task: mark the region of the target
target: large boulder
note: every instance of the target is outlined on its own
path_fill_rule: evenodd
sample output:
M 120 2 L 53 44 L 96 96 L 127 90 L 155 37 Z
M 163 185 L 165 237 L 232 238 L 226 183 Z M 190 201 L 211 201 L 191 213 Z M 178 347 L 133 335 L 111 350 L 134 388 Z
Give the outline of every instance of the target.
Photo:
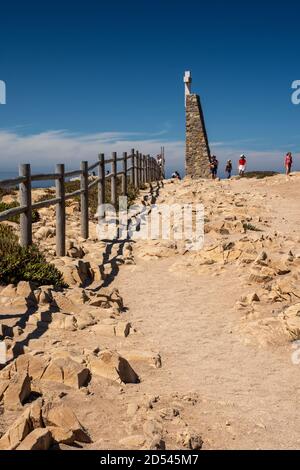
M 41 379 L 49 361 L 49 358 L 44 356 L 30 354 L 29 353 L 18 356 L 15 362 L 15 367 L 16 371 L 21 373 L 26 372 L 33 380 L 37 379 L 37 380 Z
M 70 407 L 62 404 L 58 405 L 53 404 L 49 404 L 44 407 L 43 412 L 43 418 L 44 424 L 48 427 L 56 426 L 55 427 L 64 429 L 68 434 L 69 430 L 72 434 L 74 440 L 81 442 L 90 443 L 91 439 L 87 432 L 80 423 L 76 416 Z
M 75 442 L 75 437 L 73 431 L 68 429 L 64 429 L 63 427 L 53 426 L 48 426 L 47 428 L 51 433 L 53 441 L 57 444 L 62 444 L 71 445 Z
M 91 357 L 89 363 L 90 369 L 92 374 L 98 376 L 120 383 L 139 383 L 139 377 L 133 369 L 127 360 L 121 356 L 116 352 L 109 350 L 105 350 L 100 353 L 98 357 Z
M 26 409 L 20 417 L 16 420 L 2 437 L 0 440 L 0 450 L 11 450 L 15 449 L 28 434 L 35 429 L 43 426 L 42 417 L 42 399 L 39 399 L 32 403 L 30 407 Z
M 271 268 L 267 267 L 256 267 L 258 268 L 253 268 L 250 273 L 249 280 L 251 282 L 260 283 L 258 284 L 266 283 L 270 282 L 276 275 L 276 271 Z
M 126 351 L 121 350 L 120 353 L 121 355 L 126 357 L 128 361 L 132 362 L 133 364 L 138 363 L 144 364 L 150 366 L 154 368 L 161 368 L 162 366 L 162 361 L 161 356 L 159 353 L 151 351 L 152 350 L 134 350 Z
M 30 282 L 24 281 L 20 281 L 17 286 L 10 284 L 4 288 L 1 292 L 0 297 L 0 303 L 9 306 L 23 308 L 31 307 L 36 306 L 37 302 L 34 293 L 34 285 Z
M 0 442 L 0 450 L 14 450 L 21 442 L 31 431 L 32 429 L 28 410 L 25 415 L 23 415 L 17 419 L 6 433 L 1 437 Z
M 116 288 L 111 289 L 103 287 L 101 287 L 98 291 L 94 292 L 91 290 L 86 291 L 90 299 L 89 305 L 97 307 L 107 308 L 114 307 L 118 307 L 121 311 L 124 307 L 123 300 L 119 292 Z
M 43 286 L 38 289 L 34 291 L 35 297 L 39 305 L 48 305 L 52 303 L 53 301 L 52 291 L 53 287 L 51 286 Z
M 51 322 L 46 321 L 48 322 L 39 321 L 39 319 L 37 316 L 37 326 L 46 328 L 47 329 L 60 329 L 70 331 L 75 331 L 77 328 L 76 320 L 75 316 L 69 313 L 60 312 L 56 312 L 51 314 Z M 36 316 L 34 314 L 32 317 Z
M 31 392 L 31 381 L 29 376 L 27 372 L 21 372 L 15 374 L 12 378 L 9 385 L 4 394 L 4 409 L 14 411 L 21 409 L 24 402 L 29 396 Z
M 52 435 L 50 431 L 46 428 L 37 428 L 30 433 L 26 437 L 17 448 L 17 450 L 24 450 L 28 451 L 37 450 L 41 451 L 42 450 L 47 450 L 51 447 L 52 443 Z
M 70 358 L 64 358 L 63 357 L 52 360 L 46 369 L 42 377 L 42 381 L 50 381 L 60 383 L 78 389 L 86 385 L 89 379 L 89 369 L 75 361 Z

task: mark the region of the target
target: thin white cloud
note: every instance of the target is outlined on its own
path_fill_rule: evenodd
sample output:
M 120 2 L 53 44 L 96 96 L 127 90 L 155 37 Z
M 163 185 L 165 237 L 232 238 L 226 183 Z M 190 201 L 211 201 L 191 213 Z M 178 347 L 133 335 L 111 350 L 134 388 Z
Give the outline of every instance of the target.
M 161 146 L 165 146 L 167 168 L 168 172 L 178 170 L 183 173 L 184 169 L 185 144 L 183 140 L 168 141 L 166 138 L 162 138 L 166 131 L 144 134 L 132 132 L 110 132 L 83 134 L 78 134 L 65 130 L 51 130 L 35 134 L 24 135 L 14 130 L 0 130 L 0 173 L 6 171 L 16 171 L 20 163 L 31 163 L 33 172 L 40 169 L 53 170 L 55 163 L 65 163 L 68 169 L 78 168 L 80 161 L 85 160 L 92 162 L 96 161 L 98 153 L 104 153 L 109 157 L 114 150 L 120 154 L 125 151 L 129 152 L 133 148 L 145 154 L 155 155 L 159 153 Z M 255 145 L 255 151 L 251 146 L 252 140 L 244 141 L 240 140 L 233 142 L 211 142 L 211 151 L 218 156 L 222 170 L 227 159 L 232 159 L 235 166 L 241 152 L 248 156 L 248 170 L 273 170 L 280 171 L 283 167 L 284 151 L 280 149 L 257 151 L 257 141 Z M 295 169 L 300 170 L 300 152 L 294 152 Z
M 129 152 L 133 148 L 145 154 L 149 154 L 153 156 L 157 155 L 160 151 L 161 146 L 165 146 L 165 150 L 168 158 L 168 167 L 173 168 L 183 163 L 184 159 L 184 142 L 180 141 L 168 141 L 159 138 L 164 132 L 149 134 L 145 134 L 130 132 L 109 132 L 85 134 L 78 134 L 72 133 L 66 130 L 52 130 L 36 134 L 26 135 L 21 135 L 15 131 L 2 130 L 0 133 L 0 171 L 16 170 L 18 165 L 22 163 L 28 162 L 32 164 L 32 169 L 37 168 L 47 168 L 51 169 L 55 164 L 64 162 L 69 168 L 78 168 L 80 161 L 85 160 L 91 162 L 96 161 L 98 153 L 105 153 L 108 157 L 113 150 L 120 154 L 125 151 Z

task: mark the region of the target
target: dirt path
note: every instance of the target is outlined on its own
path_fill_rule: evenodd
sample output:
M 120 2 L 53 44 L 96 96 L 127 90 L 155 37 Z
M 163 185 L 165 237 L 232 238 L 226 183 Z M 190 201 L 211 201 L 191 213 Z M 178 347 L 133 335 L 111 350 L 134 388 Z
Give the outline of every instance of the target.
M 297 412 L 300 399 L 299 366 L 292 364 L 293 340 L 300 339 L 300 248 L 299 225 L 300 174 L 296 174 L 288 184 L 281 175 L 266 180 L 200 181 L 165 182 L 157 203 L 203 203 L 205 208 L 205 245 L 197 254 L 186 251 L 183 244 L 163 241 L 98 242 L 96 238 L 79 243 L 79 213 L 75 210 L 68 221 L 69 237 L 74 249 L 85 253 L 80 264 L 82 272 L 76 268 L 78 260 L 69 256 L 59 260 L 52 255 L 54 238 L 45 238 L 42 245 L 52 261 L 57 262 L 71 286 L 62 293 L 45 287 L 45 293 L 32 291 L 29 285 L 9 286 L 0 299 L 2 316 L 15 329 L 7 339 L 10 354 L 26 351 L 28 361 L 40 359 L 42 378 L 38 374 L 32 384 L 41 396 L 41 413 L 45 404 L 70 406 L 89 433 L 93 442 L 82 447 L 92 449 L 175 449 L 200 448 L 202 437 L 205 449 L 297 449 L 300 445 L 300 417 Z M 75 370 L 89 368 L 93 371 L 82 386 L 64 383 L 64 373 L 44 378 L 45 371 L 64 357 L 63 367 Z M 91 367 L 105 356 L 116 357 L 116 352 L 128 361 L 136 373 L 134 379 L 121 376 L 121 371 L 112 362 L 105 371 Z M 11 410 L 5 404 L 0 406 L 0 434 L 7 433 L 23 409 Z M 27 316 L 28 303 L 32 293 L 36 296 L 33 316 Z M 53 224 L 54 218 L 48 211 L 41 223 Z M 92 270 L 97 280 L 82 269 L 86 262 Z M 24 321 L 20 331 L 17 322 L 23 313 Z M 82 281 L 79 272 L 87 282 L 84 288 L 78 286 Z M 33 395 L 23 407 L 30 407 Z M 66 324 L 66 317 L 73 322 L 71 327 Z M 163 367 L 158 367 L 160 353 Z M 61 443 L 59 448 L 70 448 Z M 14 305 L 15 311 L 6 310 Z
M 207 448 L 298 448 L 300 444 L 300 417 L 297 413 L 300 397 L 299 368 L 291 363 L 291 345 L 272 348 L 260 348 L 246 344 L 236 327 L 240 315 L 232 308 L 241 295 L 241 281 L 234 268 L 216 277 L 195 276 L 185 273 L 171 273 L 168 268 L 174 263 L 174 259 L 147 261 L 137 259 L 137 265 L 123 268 L 114 284 L 126 295 L 126 303 L 129 308 L 131 320 L 145 335 L 153 348 L 162 352 L 163 368 L 143 381 L 139 390 L 147 393 L 164 394 L 196 392 L 201 399 L 190 417 L 203 432 Z M 282 205 L 290 208 L 290 214 L 296 215 L 295 194 L 289 190 L 290 201 L 283 200 Z M 139 336 L 130 340 L 134 346 L 141 346 L 143 341 Z M 292 222 L 297 226 L 299 219 Z

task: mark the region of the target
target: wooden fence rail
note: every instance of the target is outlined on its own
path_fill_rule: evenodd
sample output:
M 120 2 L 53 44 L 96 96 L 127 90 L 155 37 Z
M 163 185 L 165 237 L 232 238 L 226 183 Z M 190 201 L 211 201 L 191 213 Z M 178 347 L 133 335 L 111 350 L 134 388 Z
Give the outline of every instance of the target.
M 140 188 L 143 184 L 161 180 L 163 175 L 163 169 L 153 157 L 143 155 L 132 149 L 129 155 L 125 152 L 118 158 L 117 153 L 113 151 L 111 159 L 105 159 L 105 154 L 100 154 L 97 161 L 89 166 L 87 161 L 81 162 L 80 170 L 65 172 L 65 164 L 57 164 L 54 174 L 31 174 L 31 164 L 20 164 L 19 169 L 19 177 L 4 180 L 0 180 L 0 188 L 6 188 L 19 186 L 19 206 L 0 213 L 0 222 L 8 220 L 13 216 L 20 215 L 20 243 L 24 248 L 32 244 L 32 210 L 56 205 L 56 252 L 58 256 L 65 256 L 66 250 L 66 201 L 76 196 L 80 196 L 81 206 L 81 236 L 87 240 L 89 236 L 89 190 L 97 185 L 98 197 L 98 203 L 100 207 L 105 203 L 105 189 L 107 181 L 110 180 L 111 190 L 111 205 L 117 206 L 117 178 L 121 178 L 121 195 L 128 196 L 128 181 L 136 188 Z M 56 197 L 48 200 L 32 203 L 32 181 L 55 180 Z M 80 189 L 67 194 L 65 188 L 66 178 L 80 177 Z M 91 180 L 89 173 L 97 169 L 99 174 Z M 117 172 L 118 162 L 122 163 L 121 171 Z M 109 163 L 111 166 L 110 171 L 106 173 L 106 167 Z M 98 213 L 99 219 L 103 218 L 104 213 Z

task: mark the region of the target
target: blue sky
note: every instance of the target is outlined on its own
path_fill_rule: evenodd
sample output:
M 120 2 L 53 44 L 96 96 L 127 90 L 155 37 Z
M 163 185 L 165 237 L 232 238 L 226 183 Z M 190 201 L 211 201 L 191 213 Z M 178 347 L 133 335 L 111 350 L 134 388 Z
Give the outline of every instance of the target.
M 217 0 L 213 2 L 167 0 L 107 2 L 98 1 L 72 2 L 63 1 L 42 2 L 30 1 L 1 5 L 0 52 L 0 80 L 5 80 L 7 87 L 7 105 L 0 105 L 0 170 L 11 170 L 21 161 L 31 161 L 36 168 L 51 167 L 58 161 L 67 161 L 73 167 L 82 159 L 94 160 L 98 152 L 127 151 L 133 146 L 143 152 L 157 154 L 161 145 L 165 145 L 169 169 L 184 168 L 184 124 L 183 75 L 185 70 L 191 70 L 193 77 L 193 91 L 201 96 L 209 138 L 214 152 L 222 163 L 227 158 L 237 158 L 242 151 L 249 156 L 249 169 L 280 169 L 283 154 L 288 150 L 294 152 L 298 170 L 300 158 L 300 107 L 291 103 L 291 83 L 300 78 L 299 61 L 300 39 L 299 32 L 300 2 L 287 0 L 279 5 L 266 1 L 238 2 Z

